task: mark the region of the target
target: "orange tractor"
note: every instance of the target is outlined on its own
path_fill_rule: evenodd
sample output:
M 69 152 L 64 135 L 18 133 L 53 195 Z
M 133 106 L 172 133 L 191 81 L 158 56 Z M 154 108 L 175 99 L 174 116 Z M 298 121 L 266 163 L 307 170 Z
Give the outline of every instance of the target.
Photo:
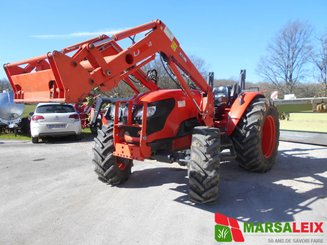
M 131 173 L 133 160 L 156 159 L 179 162 L 189 166 L 189 196 L 192 201 L 202 203 L 214 201 L 218 195 L 219 167 L 221 162 L 235 157 L 241 167 L 251 171 L 264 172 L 270 170 L 276 161 L 279 136 L 279 128 L 278 113 L 272 102 L 257 91 L 246 91 L 244 82 L 230 86 L 212 87 L 213 76 L 210 76 L 211 84 L 209 85 L 182 49 L 176 38 L 163 22 L 156 20 L 149 23 L 117 33 L 111 36 L 103 35 L 57 51 L 50 52 L 42 56 L 14 63 L 5 64 L 4 68 L 13 89 L 16 102 L 67 102 L 74 103 L 83 100 L 93 88 L 97 88 L 103 91 L 110 91 L 123 81 L 136 93 L 133 97 L 126 99 L 116 99 L 102 98 L 97 101 L 93 123 L 97 122 L 99 112 L 103 103 L 111 104 L 105 116 L 108 122 L 99 129 L 93 150 L 95 170 L 100 180 L 111 185 L 117 185 L 126 181 Z M 181 89 L 161 89 L 155 70 L 146 72 L 144 68 L 147 64 L 155 59 L 156 55 L 160 57 L 165 69 Z M 124 49 L 120 44 L 126 44 L 129 38 L 132 44 Z M 141 93 L 137 85 L 142 85 L 147 91 Z M 140 39 L 136 40 L 136 35 L 143 35 Z

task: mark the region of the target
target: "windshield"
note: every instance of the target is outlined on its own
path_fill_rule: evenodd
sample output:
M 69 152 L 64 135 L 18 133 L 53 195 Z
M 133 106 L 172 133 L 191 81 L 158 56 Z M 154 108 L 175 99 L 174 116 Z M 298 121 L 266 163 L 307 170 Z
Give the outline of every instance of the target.
M 44 105 L 37 107 L 36 112 L 37 113 L 70 113 L 75 112 L 73 106 L 69 105 Z

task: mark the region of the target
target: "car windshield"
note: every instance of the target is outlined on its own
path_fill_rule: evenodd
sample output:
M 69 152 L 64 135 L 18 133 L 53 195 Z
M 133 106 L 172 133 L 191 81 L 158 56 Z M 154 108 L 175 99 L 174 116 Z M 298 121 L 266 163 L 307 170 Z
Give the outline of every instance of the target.
M 70 113 L 75 112 L 73 106 L 69 105 L 44 105 L 37 107 L 36 112 L 37 113 Z

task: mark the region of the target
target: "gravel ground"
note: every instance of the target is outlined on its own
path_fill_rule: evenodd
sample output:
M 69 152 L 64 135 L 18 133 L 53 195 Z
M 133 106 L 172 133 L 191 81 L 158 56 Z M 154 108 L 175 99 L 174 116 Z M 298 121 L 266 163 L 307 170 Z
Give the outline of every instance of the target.
M 280 142 L 278 161 L 276 165 L 269 173 L 263 174 L 249 173 L 238 167 L 237 162 L 221 163 L 221 178 L 219 199 L 215 204 L 195 205 L 188 201 L 187 190 L 187 169 L 176 164 L 167 164 L 153 161 L 135 162 L 132 175 L 127 183 L 119 187 L 112 187 L 97 180 L 90 160 L 92 156 L 92 141 L 74 142 L 59 140 L 35 145 L 25 141 L 0 141 L 0 244 L 150 244 L 218 244 L 214 238 L 214 213 L 218 212 L 233 217 L 241 222 L 262 222 L 317 221 L 324 222 L 325 233 L 319 236 L 300 237 L 321 239 L 327 244 L 327 217 L 326 213 L 327 199 L 327 147 Z M 295 236 L 286 236 L 270 234 L 261 236 L 245 234 L 245 244 L 265 244 L 276 238 L 299 238 Z

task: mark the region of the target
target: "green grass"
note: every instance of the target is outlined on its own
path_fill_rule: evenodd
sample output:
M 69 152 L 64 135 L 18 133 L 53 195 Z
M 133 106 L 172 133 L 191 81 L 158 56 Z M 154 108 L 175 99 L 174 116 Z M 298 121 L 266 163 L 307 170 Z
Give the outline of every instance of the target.
M 31 138 L 27 136 L 20 135 L 16 135 L 16 136 L 12 133 L 0 133 L 0 139 L 13 140 L 31 140 Z
M 279 113 L 284 112 L 292 113 L 308 111 L 312 111 L 312 105 L 310 104 L 279 104 L 281 105 L 277 105 L 277 109 Z
M 21 117 L 23 118 L 24 117 L 28 117 L 30 112 L 34 112 L 36 105 L 37 104 L 25 104 L 24 112 L 23 113 Z
M 326 132 L 327 134 L 327 113 L 290 113 L 290 119 L 289 121 L 285 120 L 280 120 L 280 129 L 287 130 L 303 131 L 320 132 Z
M 86 129 L 82 129 L 82 136 L 87 136 L 91 135 L 91 133 L 90 128 L 84 128 Z

